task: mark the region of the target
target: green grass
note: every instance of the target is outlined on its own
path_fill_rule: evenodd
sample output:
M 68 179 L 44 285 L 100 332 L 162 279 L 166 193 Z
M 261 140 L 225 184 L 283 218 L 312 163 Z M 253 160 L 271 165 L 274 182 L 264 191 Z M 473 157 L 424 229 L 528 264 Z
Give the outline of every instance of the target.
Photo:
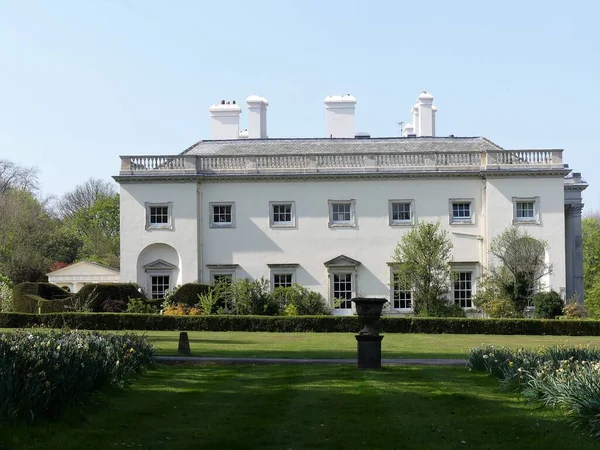
M 196 356 L 261 357 L 286 358 L 356 358 L 356 341 L 352 333 L 279 333 L 257 332 L 188 332 L 192 354 Z M 530 348 L 563 344 L 600 346 L 600 337 L 539 336 L 497 335 L 425 334 L 386 334 L 382 342 L 382 358 L 443 358 L 460 359 L 465 357 L 468 349 L 485 344 L 515 348 L 521 347 Z M 179 332 L 173 331 L 141 331 L 157 348 L 157 355 L 176 355 L 177 351 Z
M 501 392 L 495 379 L 484 374 L 470 372 L 461 368 L 435 367 L 390 367 L 377 371 L 361 371 L 349 366 L 233 366 L 207 365 L 161 367 L 150 372 L 128 390 L 115 390 L 95 397 L 85 408 L 85 414 L 73 413 L 61 421 L 0 428 L 0 444 L 3 449 L 60 450 L 131 448 L 154 449 L 426 449 L 556 449 L 575 448 L 583 450 L 598 448 L 598 444 L 580 431 L 573 431 L 560 418 L 558 412 L 541 409 L 526 403 L 516 395 Z
M 356 341 L 353 334 L 347 333 L 277 333 L 255 332 L 188 332 L 192 354 L 196 356 L 265 357 L 290 358 L 356 358 Z M 531 348 L 561 344 L 582 345 L 590 344 L 596 346 L 600 346 L 600 337 L 532 336 L 467 335 L 447 334 L 441 335 L 423 334 L 386 334 L 382 342 L 382 358 L 446 358 L 459 359 L 465 357 L 468 349 L 485 344 L 517 348 L 522 347 Z M 146 333 L 149 340 L 157 346 L 157 355 L 177 355 L 178 332 L 151 331 Z

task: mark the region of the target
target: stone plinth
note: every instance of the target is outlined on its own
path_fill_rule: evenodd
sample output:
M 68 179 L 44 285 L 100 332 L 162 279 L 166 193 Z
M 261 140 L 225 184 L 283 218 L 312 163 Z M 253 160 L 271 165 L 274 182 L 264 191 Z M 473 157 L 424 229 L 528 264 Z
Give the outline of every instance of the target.
M 381 342 L 384 336 L 380 335 L 375 336 L 371 335 L 355 335 L 357 342 L 357 361 L 359 369 L 377 369 L 381 368 Z
M 179 338 L 178 349 L 178 354 L 187 356 L 191 355 L 191 351 L 190 346 L 188 334 L 187 332 L 180 332 Z

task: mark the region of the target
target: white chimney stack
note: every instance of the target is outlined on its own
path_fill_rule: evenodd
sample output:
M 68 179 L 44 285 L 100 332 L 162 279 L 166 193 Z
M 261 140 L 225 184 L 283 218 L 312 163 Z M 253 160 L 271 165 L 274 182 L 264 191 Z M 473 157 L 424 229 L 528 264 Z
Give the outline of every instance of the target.
M 435 137 L 435 118 L 437 109 L 433 104 L 434 97 L 426 91 L 423 91 L 419 96 L 416 104 L 411 109 L 412 119 L 412 123 L 406 124 L 403 131 L 403 136 L 431 137 Z
M 222 100 L 220 104 L 212 105 L 209 109 L 211 116 L 211 139 L 216 140 L 220 140 L 239 139 L 239 125 L 241 109 L 236 103 L 235 101 L 229 102 Z
M 267 139 L 267 108 L 269 104 L 266 98 L 255 95 L 251 95 L 246 100 L 248 108 L 248 132 L 247 137 L 250 139 Z
M 355 97 L 348 94 L 348 95 L 329 96 L 325 98 L 326 132 L 326 137 L 339 138 L 355 138 L 355 108 L 357 101 Z

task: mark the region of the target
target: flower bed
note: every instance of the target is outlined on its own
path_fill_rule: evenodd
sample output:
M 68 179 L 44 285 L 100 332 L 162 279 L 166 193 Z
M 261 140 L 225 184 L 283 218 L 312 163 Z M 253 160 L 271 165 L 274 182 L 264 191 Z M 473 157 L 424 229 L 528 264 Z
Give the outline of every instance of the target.
M 529 400 L 536 401 L 546 406 L 559 408 L 565 412 L 569 422 L 576 427 L 586 428 L 594 438 L 600 439 L 600 349 L 589 347 L 556 347 L 534 350 L 499 348 L 489 346 L 470 350 L 467 358 L 470 369 L 488 372 L 498 378 L 504 388 L 520 392 Z
M 40 416 L 53 418 L 57 417 L 70 405 L 106 385 L 125 386 L 136 375 L 152 364 L 154 351 L 152 345 L 146 342 L 144 337 L 133 335 L 113 335 L 73 331 L 69 332 L 48 332 L 34 333 L 23 331 L 15 331 L 8 333 L 0 333 L 0 421 L 6 421 L 26 418 L 32 420 Z

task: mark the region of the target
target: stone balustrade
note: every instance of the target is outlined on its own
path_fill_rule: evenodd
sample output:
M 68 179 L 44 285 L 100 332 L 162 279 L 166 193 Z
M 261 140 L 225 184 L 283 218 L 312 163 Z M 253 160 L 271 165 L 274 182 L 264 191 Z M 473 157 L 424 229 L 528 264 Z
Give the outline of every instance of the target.
M 443 172 L 464 171 L 494 171 L 534 169 L 563 169 L 562 150 L 504 150 L 489 152 L 427 152 L 415 153 L 405 152 L 389 153 L 307 154 L 232 156 L 172 155 L 121 156 L 121 175 L 167 175 L 190 174 L 213 175 L 266 174 L 346 173 L 408 172 L 421 171 Z

